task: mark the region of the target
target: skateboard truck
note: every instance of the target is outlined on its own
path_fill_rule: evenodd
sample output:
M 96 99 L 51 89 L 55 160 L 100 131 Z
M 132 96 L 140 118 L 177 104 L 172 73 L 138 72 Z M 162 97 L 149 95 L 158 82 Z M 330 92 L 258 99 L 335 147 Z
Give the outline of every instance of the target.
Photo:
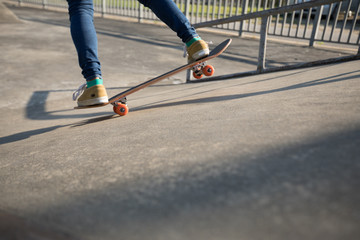
M 119 102 L 123 104 L 127 104 L 127 99 L 128 98 L 124 97 L 114 102 Z
M 211 76 L 213 75 L 215 71 L 213 66 L 211 65 L 207 65 L 206 62 L 202 62 L 192 67 L 193 75 L 194 78 L 199 79 L 203 77 L 203 75 L 207 76 Z

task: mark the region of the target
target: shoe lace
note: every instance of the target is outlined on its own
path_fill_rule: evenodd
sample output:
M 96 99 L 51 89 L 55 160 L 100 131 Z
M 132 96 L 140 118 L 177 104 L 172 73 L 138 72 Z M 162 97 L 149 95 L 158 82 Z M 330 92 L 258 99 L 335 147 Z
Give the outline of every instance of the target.
M 85 91 L 87 84 L 85 83 L 80 86 L 79 87 L 76 91 L 73 92 L 73 100 L 76 101 L 79 96 Z

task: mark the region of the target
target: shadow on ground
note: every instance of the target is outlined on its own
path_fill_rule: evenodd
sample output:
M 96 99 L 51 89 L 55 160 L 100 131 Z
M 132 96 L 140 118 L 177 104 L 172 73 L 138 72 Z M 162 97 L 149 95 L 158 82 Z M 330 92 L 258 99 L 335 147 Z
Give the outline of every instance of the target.
M 108 115 L 109 112 L 100 111 L 96 113 L 84 114 L 73 114 L 74 111 L 82 111 L 80 110 L 67 109 L 55 111 L 46 111 L 45 106 L 46 101 L 50 93 L 55 93 L 60 91 L 35 91 L 27 104 L 26 111 L 26 118 L 33 120 L 44 120 L 63 119 L 92 118 L 90 119 L 70 124 L 53 126 L 14 134 L 0 138 L 0 145 L 13 142 L 19 141 L 30 137 L 36 135 L 47 133 L 62 127 L 70 126 L 74 127 L 112 119 L 116 117 L 114 114 Z M 360 78 L 360 75 L 350 75 L 360 71 L 360 70 L 342 74 L 340 74 L 307 82 L 296 84 L 281 88 L 251 93 L 246 93 L 230 95 L 210 97 L 205 98 L 201 97 L 191 100 L 178 100 L 178 97 L 159 102 L 153 102 L 143 106 L 136 107 L 131 109 L 131 112 L 140 111 L 148 109 L 152 109 L 170 107 L 193 104 L 218 102 L 221 101 L 227 101 L 255 96 L 280 92 L 302 88 L 310 87 L 324 84 L 328 84 Z M 259 81 L 255 81 L 250 83 L 240 83 L 232 86 L 237 86 L 245 84 L 257 83 Z M 64 114 L 58 115 L 55 113 L 62 113 L 71 111 L 71 114 Z M 277 80 L 275 78 L 269 78 L 261 81 Z M 201 95 L 205 92 L 197 92 L 195 95 Z M 194 96 L 195 94 L 190 94 L 187 96 Z M 60 90 L 64 92 L 69 90 Z M 108 116 L 103 116 L 105 114 Z
M 62 205 L 51 206 L 44 208 L 38 213 L 26 217 L 44 219 L 52 223 L 66 225 L 68 231 L 78 231 L 87 236 L 99 237 L 106 232 L 107 237 L 139 239 L 174 239 L 173 235 L 187 236 L 192 239 L 257 239 L 265 234 L 270 239 L 316 239 L 320 236 L 325 239 L 355 239 L 360 233 L 357 224 L 359 216 L 353 213 L 359 210 L 360 193 L 358 189 L 360 182 L 360 165 L 355 162 L 360 153 L 360 125 L 355 128 L 285 147 L 276 151 L 257 152 L 247 156 L 235 156 L 222 152 L 213 157 L 217 161 L 208 161 L 206 166 L 194 163 L 183 167 L 173 175 L 167 176 L 167 172 L 152 172 L 129 182 L 117 181 L 104 188 L 81 192 Z M 301 234 L 294 236 L 294 229 Z M 81 221 L 85 218 L 91 221 Z M 159 183 L 159 178 L 164 178 Z

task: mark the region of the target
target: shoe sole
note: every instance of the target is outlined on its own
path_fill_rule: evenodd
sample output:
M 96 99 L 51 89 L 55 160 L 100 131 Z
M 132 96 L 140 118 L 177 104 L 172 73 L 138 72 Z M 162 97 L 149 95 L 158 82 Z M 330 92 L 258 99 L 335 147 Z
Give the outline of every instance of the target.
M 79 102 L 78 100 L 78 106 L 81 107 L 89 106 L 94 105 L 103 104 L 108 103 L 108 97 L 106 96 L 104 97 L 97 98 L 95 99 L 90 99 Z
M 208 56 L 210 52 L 209 49 L 203 50 L 205 49 L 201 50 L 192 55 L 192 58 L 196 60 L 195 61 L 204 57 Z

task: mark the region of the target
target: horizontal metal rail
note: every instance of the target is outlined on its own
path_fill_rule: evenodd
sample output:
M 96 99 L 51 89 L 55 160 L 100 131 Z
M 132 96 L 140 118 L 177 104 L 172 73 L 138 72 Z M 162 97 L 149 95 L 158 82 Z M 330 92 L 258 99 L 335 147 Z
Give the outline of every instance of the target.
M 320 60 L 289 65 L 277 67 L 267 68 L 262 69 L 262 71 L 255 70 L 253 71 L 242 72 L 229 74 L 218 76 L 200 79 L 201 80 L 196 80 L 188 81 L 188 83 L 196 83 L 212 81 L 216 81 L 236 78 L 245 77 L 261 74 L 278 72 L 279 71 L 285 71 L 303 68 L 306 68 L 320 66 L 328 64 L 332 64 L 339 63 L 356 60 L 360 60 L 360 54 L 356 54 L 356 55 L 347 56 L 335 58 Z
M 303 9 L 316 7 L 324 5 L 342 1 L 344 0 L 316 0 L 314 1 L 306 2 L 275 8 L 257 12 L 249 13 L 242 15 L 235 16 L 226 18 L 209 21 L 195 24 L 193 26 L 196 28 L 210 27 L 211 26 L 229 23 L 238 21 L 242 21 L 252 19 L 267 17 L 273 15 L 275 15 L 290 12 L 299 11 Z

